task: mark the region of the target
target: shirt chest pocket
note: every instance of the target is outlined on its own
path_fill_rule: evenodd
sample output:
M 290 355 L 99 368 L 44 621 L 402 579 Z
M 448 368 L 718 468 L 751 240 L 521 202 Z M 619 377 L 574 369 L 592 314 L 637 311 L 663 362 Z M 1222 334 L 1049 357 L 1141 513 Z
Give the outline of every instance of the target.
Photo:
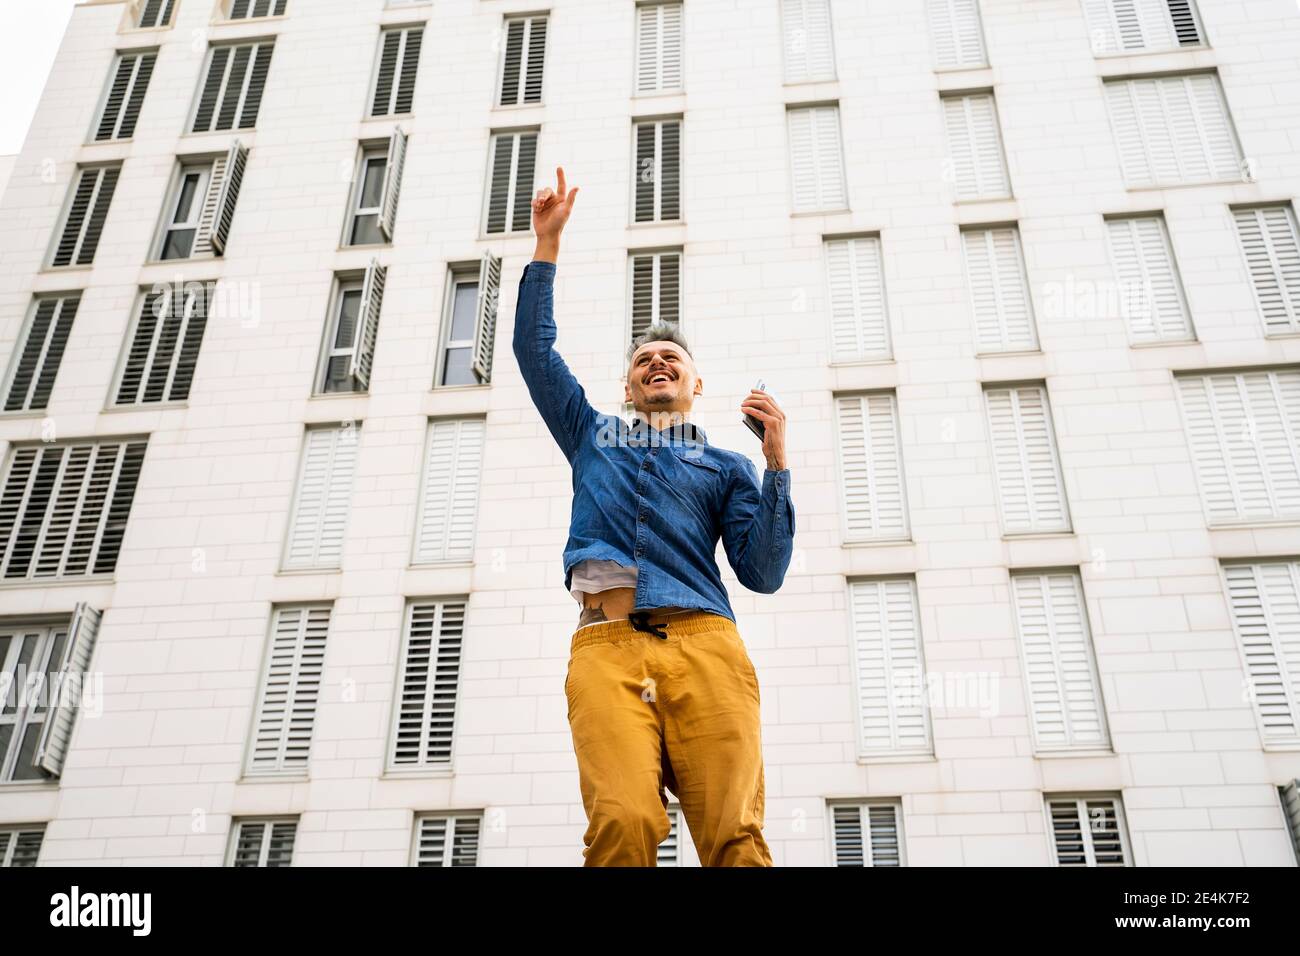
M 681 496 L 702 507 L 711 509 L 715 506 L 722 488 L 722 470 L 720 465 L 704 457 L 689 457 L 685 455 L 679 455 L 674 457 L 677 463 L 675 482 L 676 489 Z

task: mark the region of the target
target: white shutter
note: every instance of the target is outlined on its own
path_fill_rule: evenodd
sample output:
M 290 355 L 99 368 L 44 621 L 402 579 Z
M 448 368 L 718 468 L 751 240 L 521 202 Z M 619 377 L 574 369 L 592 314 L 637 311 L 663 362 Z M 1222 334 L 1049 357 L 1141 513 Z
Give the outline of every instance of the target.
M 408 607 L 407 630 L 400 675 L 398 699 L 394 708 L 394 738 L 390 762 L 395 769 L 446 766 L 451 762 L 466 604 L 462 601 L 415 601 Z
M 213 161 L 212 170 L 194 243 L 194 256 L 222 255 L 225 251 L 248 158 L 248 149 L 237 140 L 227 155 Z
M 927 0 L 927 11 L 936 64 L 939 69 L 968 68 L 981 67 L 987 65 L 987 60 L 977 0 Z
M 250 129 L 255 127 L 274 51 L 274 40 L 252 43 L 211 47 L 206 76 L 200 92 L 191 133 L 238 129 Z
M 896 398 L 891 392 L 842 396 L 836 399 L 843 500 L 847 540 L 906 540 L 909 532 Z
M 1062 532 L 1071 530 L 1063 483 L 1045 387 L 1032 385 L 1006 388 L 987 388 L 985 394 L 994 466 L 1004 533 Z
M 1123 168 L 1125 183 L 1130 188 L 1189 184 L 1210 181 L 1240 181 L 1242 174 L 1240 150 L 1216 74 L 1193 75 L 1108 81 L 1106 93 Z
M 901 806 L 893 803 L 833 804 L 832 817 L 835 866 L 840 867 L 856 867 L 901 866 L 905 864 L 901 830 Z
M 1014 226 L 988 229 L 967 230 L 963 234 L 967 280 L 975 323 L 977 353 L 1016 351 L 1032 351 L 1038 348 L 1029 287 L 1018 231 Z
M 656 866 L 661 867 L 676 867 L 680 865 L 679 848 L 682 833 L 685 829 L 682 819 L 682 812 L 680 807 L 671 807 L 666 811 L 670 822 L 669 835 L 657 846 Z
M 59 240 L 51 261 L 53 267 L 92 264 L 121 171 L 120 165 L 81 169 L 72 195 Z
M 61 774 L 68 751 L 79 702 L 83 696 L 83 679 L 88 669 L 98 634 L 102 613 L 81 601 L 75 606 L 62 659 L 59 663 L 53 685 L 48 688 L 51 709 L 44 720 L 34 760 L 35 766 L 56 777 Z
M 682 89 L 682 15 L 683 9 L 681 3 L 659 3 L 637 7 L 637 36 L 636 89 L 639 94 L 675 91 Z
M 655 322 L 681 324 L 682 253 L 675 251 L 652 253 L 635 253 L 630 255 L 630 297 L 629 343 Z
M 37 865 L 45 831 L 43 825 L 39 827 L 16 827 L 0 829 L 0 868 L 8 867 L 15 868 L 29 868 Z
M 249 820 L 237 820 L 231 855 L 231 867 L 289 867 L 292 862 L 292 853 L 296 835 L 297 821 Z
M 1119 290 L 1120 305 L 1132 342 L 1186 341 L 1193 338 L 1190 316 L 1163 216 L 1144 216 L 1108 220 L 1108 230 L 1111 259 Z
M 518 105 L 541 102 L 542 85 L 548 23 L 546 14 L 508 19 L 504 24 L 503 51 L 498 105 Z
M 796 108 L 788 110 L 788 132 L 790 144 L 794 207 L 796 212 L 844 210 L 848 205 L 841 141 L 838 105 Z
M 1079 577 L 1075 572 L 1012 574 L 1012 588 L 1032 726 L 1037 751 L 1075 748 L 1096 749 L 1110 746 L 1092 641 Z
M 305 568 L 337 568 L 340 564 L 356 464 L 359 426 L 351 424 L 347 426 L 310 429 L 307 433 L 301 460 L 296 498 L 292 511 L 284 565 L 286 570 Z
M 96 141 L 132 138 L 158 54 L 152 52 L 136 54 L 119 54 L 115 63 L 113 74 L 95 134 Z
M 387 29 L 381 32 L 374 89 L 369 112 L 372 117 L 407 114 L 411 112 L 422 47 L 423 27 Z
M 900 579 L 851 581 L 850 587 L 861 755 L 902 753 L 927 754 L 932 752 L 926 697 L 925 672 L 914 580 Z
M 382 309 L 387 269 L 379 264 L 377 258 L 372 260 L 365 273 L 355 329 L 355 336 L 350 354 L 348 374 L 354 378 L 360 390 L 368 390 L 377 340 L 378 326 Z
M 494 134 L 490 142 L 491 166 L 485 212 L 485 233 L 525 232 L 531 229 L 531 205 L 537 148 L 537 131 Z
M 1266 335 L 1291 334 L 1300 332 L 1300 243 L 1294 211 L 1290 205 L 1275 205 L 1267 207 L 1234 210 L 1233 214 L 1258 306 L 1264 322 Z
M 1160 51 L 1201 44 L 1202 38 L 1193 0 L 1083 0 L 1092 39 L 1093 50 L 1096 55 Z
M 1090 797 L 1047 797 L 1046 801 L 1056 865 L 1060 866 L 1132 866 L 1126 838 L 1122 806 L 1118 798 L 1094 796 Z
M 982 93 L 957 96 L 944 96 L 943 103 L 946 133 L 956 197 L 960 200 L 1009 198 L 1010 184 L 1000 135 L 993 94 Z
M 681 120 L 658 120 L 636 124 L 634 129 L 633 222 L 644 222 L 675 220 L 680 218 L 681 192 Z
M 1288 369 L 1249 372 L 1178 376 L 1179 390 L 1191 453 L 1210 525 L 1241 521 L 1279 519 L 1300 516 L 1300 370 Z
M 183 287 L 169 285 L 145 293 L 118 380 L 114 402 L 117 406 L 187 400 L 192 382 L 214 293 L 215 282 L 204 283 L 192 282 Z
M 502 259 L 485 250 L 480 265 L 472 363 L 472 369 L 482 383 L 487 385 L 491 381 L 502 266 Z
M 137 28 L 144 29 L 165 27 L 170 25 L 173 11 L 176 0 L 135 0 L 132 9 L 132 19 Z
M 430 425 L 426 449 L 423 486 L 418 517 L 414 563 L 454 560 L 472 559 L 486 428 L 483 419 L 433 421 Z
M 416 829 L 416 844 L 414 848 L 412 865 L 417 867 L 476 866 L 482 825 L 482 816 L 451 816 L 438 815 L 418 817 Z
M 1223 566 L 1229 602 L 1252 700 L 1265 744 L 1300 745 L 1300 562 L 1293 560 L 1243 564 L 1231 563 Z
M 880 239 L 872 237 L 825 241 L 825 246 L 831 319 L 833 361 L 847 361 L 890 358 L 892 354 L 885 297 Z
M 262 678 L 261 694 L 253 724 L 254 732 L 247 770 L 251 774 L 305 771 L 307 767 L 322 676 L 325 648 L 331 612 L 330 606 L 280 608 L 276 610 L 269 651 Z
M 21 351 L 11 373 L 4 407 L 4 411 L 20 411 L 41 410 L 46 408 L 68 338 L 80 304 L 80 293 L 38 298 L 26 330 Z
M 395 225 L 401 184 L 408 144 L 408 137 L 400 127 L 395 130 L 390 142 L 380 203 L 380 211 L 379 226 L 385 238 L 391 242 Z
M 1279 788 L 1279 792 L 1298 864 L 1300 864 L 1300 777 Z
M 785 57 L 785 83 L 794 83 L 835 79 L 833 37 L 829 0 L 782 0 L 782 20 Z

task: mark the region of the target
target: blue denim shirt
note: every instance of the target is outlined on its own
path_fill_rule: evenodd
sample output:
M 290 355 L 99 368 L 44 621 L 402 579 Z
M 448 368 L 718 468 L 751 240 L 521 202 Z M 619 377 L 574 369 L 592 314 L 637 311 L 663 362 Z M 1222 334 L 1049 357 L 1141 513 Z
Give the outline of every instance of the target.
M 585 559 L 607 559 L 638 568 L 634 610 L 677 607 L 711 611 L 736 621 L 714 556 L 719 537 L 739 581 L 751 590 L 769 594 L 780 588 L 792 556 L 795 515 L 789 496 L 789 469 L 765 470 L 761 485 L 754 465 L 746 455 L 712 446 L 700 427 L 688 422 L 658 431 L 639 418 L 631 422 L 596 411 L 554 346 L 557 332 L 553 317 L 554 263 L 535 260 L 526 265 L 520 282 L 512 346 L 530 395 L 548 429 L 572 466 L 573 498 L 569 536 L 563 555 L 566 591 L 570 589 L 572 568 Z

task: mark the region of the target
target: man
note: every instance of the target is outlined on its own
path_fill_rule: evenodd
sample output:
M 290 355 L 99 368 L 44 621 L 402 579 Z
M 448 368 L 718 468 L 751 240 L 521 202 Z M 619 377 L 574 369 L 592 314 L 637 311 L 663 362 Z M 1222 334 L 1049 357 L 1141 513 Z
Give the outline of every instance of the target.
M 658 846 L 670 833 L 665 787 L 677 796 L 702 863 L 707 866 L 772 866 L 771 855 L 763 836 L 764 786 L 758 679 L 739 633 L 714 556 L 719 538 L 742 585 L 770 594 L 780 588 L 790 561 L 795 523 L 784 448 L 785 416 L 770 395 L 752 390 L 739 409 L 764 423 L 762 484 L 747 456 L 713 447 L 688 417 L 704 386 L 685 341 L 672 326 L 654 326 L 633 344 L 624 394 L 638 412 L 632 424 L 596 411 L 554 347 L 553 286 L 561 234 L 580 190 L 567 190 L 563 168 L 557 168 L 557 189 L 542 188 L 533 201 L 534 259 L 525 267 L 519 288 L 513 347 L 532 400 L 573 469 L 574 502 L 564 560 L 565 584 L 583 608 L 571 644 L 565 692 L 586 815 L 584 866 L 655 866 Z

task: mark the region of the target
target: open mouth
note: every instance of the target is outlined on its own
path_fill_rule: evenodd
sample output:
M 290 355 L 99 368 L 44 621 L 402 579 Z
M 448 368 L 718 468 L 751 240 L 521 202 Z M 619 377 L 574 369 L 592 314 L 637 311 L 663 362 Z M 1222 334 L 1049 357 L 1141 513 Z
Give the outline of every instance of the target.
M 647 378 L 645 384 L 652 385 L 671 382 L 673 380 L 671 375 L 666 372 L 656 372 Z

